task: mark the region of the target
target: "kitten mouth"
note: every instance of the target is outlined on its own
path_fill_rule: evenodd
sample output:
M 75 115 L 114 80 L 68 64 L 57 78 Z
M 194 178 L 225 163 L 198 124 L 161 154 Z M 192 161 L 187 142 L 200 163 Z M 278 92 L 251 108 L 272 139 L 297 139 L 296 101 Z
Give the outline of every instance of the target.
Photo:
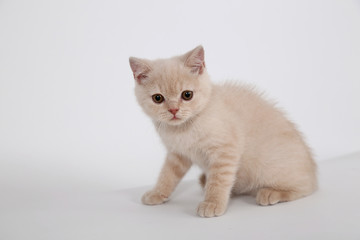
M 182 124 L 185 120 L 186 119 L 181 116 L 173 115 L 170 119 L 170 116 L 166 121 L 168 124 L 173 125 L 177 125 Z

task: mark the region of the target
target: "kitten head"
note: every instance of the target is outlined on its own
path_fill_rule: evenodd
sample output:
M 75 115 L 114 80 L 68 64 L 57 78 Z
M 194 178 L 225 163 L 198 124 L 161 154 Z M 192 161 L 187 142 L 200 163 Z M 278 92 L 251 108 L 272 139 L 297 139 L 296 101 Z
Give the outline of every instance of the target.
M 135 92 L 138 102 L 146 113 L 156 122 L 171 125 L 179 125 L 184 123 L 198 114 L 204 109 L 209 100 L 211 92 L 211 84 L 205 67 L 204 56 L 204 50 L 202 46 L 198 47 L 183 55 L 167 59 L 151 60 L 141 59 L 130 57 L 130 64 L 136 83 Z

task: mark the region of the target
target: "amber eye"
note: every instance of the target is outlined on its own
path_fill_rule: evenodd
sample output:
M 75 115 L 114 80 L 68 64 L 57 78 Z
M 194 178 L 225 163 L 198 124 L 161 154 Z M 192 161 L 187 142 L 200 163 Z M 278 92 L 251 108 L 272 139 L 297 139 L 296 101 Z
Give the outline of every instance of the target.
M 185 90 L 187 91 L 183 91 L 181 96 L 182 98 L 183 99 L 188 101 L 192 99 L 193 95 L 193 92 L 191 91 Z
M 153 97 L 152 98 L 154 102 L 159 104 L 163 102 L 164 101 L 164 97 L 160 94 L 155 94 L 151 96 Z

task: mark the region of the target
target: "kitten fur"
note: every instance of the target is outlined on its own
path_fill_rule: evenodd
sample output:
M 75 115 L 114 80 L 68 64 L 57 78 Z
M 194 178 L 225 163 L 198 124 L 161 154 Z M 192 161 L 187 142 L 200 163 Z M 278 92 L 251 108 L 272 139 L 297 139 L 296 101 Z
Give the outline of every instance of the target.
M 143 195 L 142 200 L 143 204 L 152 205 L 161 204 L 169 200 L 171 194 L 181 179 L 193 164 L 198 165 L 203 171 L 200 182 L 205 192 L 204 200 L 198 205 L 197 214 L 202 217 L 210 217 L 219 216 L 225 213 L 231 195 L 250 194 L 256 196 L 256 203 L 263 206 L 294 200 L 309 195 L 317 189 L 316 165 L 308 147 L 292 122 L 286 119 L 283 113 L 271 103 L 262 98 L 257 92 L 246 86 L 230 83 L 219 85 L 211 82 L 205 66 L 203 46 L 199 46 L 186 54 L 167 59 L 149 60 L 130 57 L 129 61 L 136 82 L 135 91 L 138 102 L 147 115 L 151 118 L 168 152 L 166 159 L 155 186 L 152 190 Z M 191 100 L 184 100 L 181 94 L 185 91 L 193 91 Z M 156 103 L 153 99 L 153 94 L 160 94 L 164 97 L 162 103 Z

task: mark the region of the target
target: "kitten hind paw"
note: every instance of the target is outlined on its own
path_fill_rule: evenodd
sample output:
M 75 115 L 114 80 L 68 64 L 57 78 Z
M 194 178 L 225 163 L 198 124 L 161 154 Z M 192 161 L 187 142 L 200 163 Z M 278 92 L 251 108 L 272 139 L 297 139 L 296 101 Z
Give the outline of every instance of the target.
M 169 200 L 166 196 L 155 190 L 150 190 L 143 195 L 141 200 L 143 204 L 148 205 L 158 205 L 163 203 Z
M 262 206 L 274 205 L 280 202 L 284 202 L 292 200 L 291 197 L 292 196 L 293 196 L 291 192 L 289 192 L 277 190 L 270 188 L 261 188 L 257 193 L 256 199 L 256 203 Z

